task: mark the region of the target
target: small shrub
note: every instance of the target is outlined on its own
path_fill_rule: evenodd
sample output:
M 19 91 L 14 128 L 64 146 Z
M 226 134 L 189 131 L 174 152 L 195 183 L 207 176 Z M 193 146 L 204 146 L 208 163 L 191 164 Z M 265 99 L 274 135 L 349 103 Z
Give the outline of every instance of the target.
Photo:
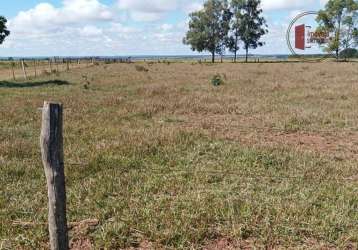
M 215 74 L 217 75 L 214 75 L 211 81 L 212 85 L 217 86 L 223 85 L 224 83 L 224 81 L 221 75 L 219 74 Z
M 88 90 L 90 86 L 91 82 L 89 80 L 87 75 L 82 75 L 82 81 L 84 89 Z
M 143 66 L 139 65 L 136 65 L 135 68 L 138 72 L 148 72 L 149 70 Z

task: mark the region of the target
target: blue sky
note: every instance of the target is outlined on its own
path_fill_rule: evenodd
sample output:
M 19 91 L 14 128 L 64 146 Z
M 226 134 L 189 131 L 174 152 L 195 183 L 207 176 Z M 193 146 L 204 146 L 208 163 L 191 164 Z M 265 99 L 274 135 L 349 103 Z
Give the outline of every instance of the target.
M 187 29 L 188 14 L 201 8 L 203 0 L 63 0 L 2 0 L 0 15 L 4 15 L 9 21 L 8 26 L 12 33 L 5 43 L 0 46 L 0 56 L 55 56 L 118 55 L 184 55 L 193 54 L 189 47 L 181 43 Z M 253 52 L 264 54 L 288 53 L 285 38 L 285 33 L 289 22 L 296 14 L 304 11 L 320 9 L 327 0 L 262 0 L 262 7 L 269 26 L 270 33 L 262 39 L 266 42 L 265 46 Z

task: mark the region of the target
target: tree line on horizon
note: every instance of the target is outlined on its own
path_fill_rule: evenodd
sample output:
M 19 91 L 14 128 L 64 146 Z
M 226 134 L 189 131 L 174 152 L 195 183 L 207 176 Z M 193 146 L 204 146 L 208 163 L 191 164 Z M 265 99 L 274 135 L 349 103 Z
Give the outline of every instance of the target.
M 262 17 L 261 0 L 206 0 L 202 9 L 190 14 L 189 29 L 183 41 L 185 45 L 190 45 L 192 50 L 200 52 L 207 51 L 211 53 L 212 57 L 212 62 L 215 62 L 216 53 L 222 57 L 228 50 L 234 54 L 234 62 L 237 62 L 237 54 L 241 45 L 245 52 L 245 61 L 248 62 L 248 53 L 249 49 L 255 49 L 264 45 L 260 38 L 268 33 L 266 21 L 264 17 Z M 358 0 L 329 0 L 323 9 L 319 11 L 316 20 L 318 24 L 317 32 L 333 34 L 331 39 L 328 43 L 324 45 L 326 53 L 335 53 L 337 60 L 341 57 L 347 58 L 347 55 L 354 55 L 358 44 Z
M 261 37 L 268 33 L 266 21 L 262 15 L 261 0 L 206 0 L 202 9 L 190 14 L 189 29 L 183 41 L 183 44 L 190 45 L 192 50 L 200 52 L 207 51 L 211 53 L 212 57 L 212 62 L 215 62 L 215 57 L 217 53 L 222 57 L 228 50 L 234 54 L 234 61 L 237 62 L 237 54 L 240 48 L 240 43 L 242 43 L 246 54 L 245 61 L 248 62 L 248 57 L 249 49 L 255 49 L 264 45 L 264 42 L 260 41 Z

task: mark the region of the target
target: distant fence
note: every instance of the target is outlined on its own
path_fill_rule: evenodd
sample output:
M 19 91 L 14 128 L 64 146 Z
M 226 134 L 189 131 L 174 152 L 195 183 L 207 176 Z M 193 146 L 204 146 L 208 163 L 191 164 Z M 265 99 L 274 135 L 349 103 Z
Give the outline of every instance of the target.
M 52 57 L 54 58 L 32 59 L 14 59 L 10 58 L 6 60 L 1 60 L 6 68 L 9 72 L 9 79 L 15 80 L 27 80 L 31 78 L 36 78 L 40 76 L 54 74 L 71 70 L 71 69 L 75 69 L 88 67 L 102 63 L 104 64 L 119 63 L 130 63 L 132 58 L 102 58 L 96 57 L 74 58 L 64 58 Z

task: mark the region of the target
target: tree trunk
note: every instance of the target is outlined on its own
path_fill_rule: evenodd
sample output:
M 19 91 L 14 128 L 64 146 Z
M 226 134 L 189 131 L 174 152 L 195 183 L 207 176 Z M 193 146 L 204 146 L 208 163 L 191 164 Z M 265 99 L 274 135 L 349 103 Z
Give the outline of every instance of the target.
M 215 63 L 215 52 L 212 52 L 212 63 Z
M 238 37 L 239 36 L 235 35 L 235 50 L 234 54 L 235 52 L 234 62 L 236 63 L 237 62 L 237 58 L 238 44 Z
M 336 44 L 337 42 L 336 57 L 337 61 L 339 61 L 339 46 L 340 42 L 341 30 L 340 32 L 341 26 L 342 16 L 339 16 L 338 19 L 338 30 L 336 34 Z
M 248 49 L 249 51 L 248 47 L 244 48 L 246 49 L 246 54 L 245 61 L 247 64 L 248 60 Z

